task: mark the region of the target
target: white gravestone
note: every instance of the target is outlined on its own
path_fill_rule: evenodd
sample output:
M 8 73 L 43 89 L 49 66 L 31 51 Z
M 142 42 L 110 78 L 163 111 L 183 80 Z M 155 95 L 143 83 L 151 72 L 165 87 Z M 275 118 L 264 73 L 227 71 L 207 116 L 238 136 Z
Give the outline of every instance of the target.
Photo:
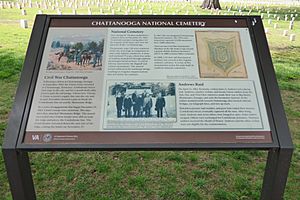
M 21 13 L 23 14 L 21 15 L 27 15 L 27 14 L 26 10 L 22 9 Z
M 294 25 L 293 21 L 290 21 L 289 25 L 289 29 L 292 30 Z
M 272 24 L 272 19 L 269 19 L 268 22 L 268 24 Z
M 287 36 L 288 34 L 288 30 L 283 30 L 283 36 Z
M 60 9 L 57 9 L 57 13 L 58 15 L 62 15 L 62 13 Z
M 89 7 L 88 10 L 88 15 L 92 15 L 92 11 Z
M 24 29 L 28 28 L 28 24 L 27 20 L 22 19 L 21 18 L 20 23 L 21 28 L 25 28 Z
M 290 41 L 295 41 L 295 40 L 296 35 L 295 34 L 291 34 L 290 37 Z
M 265 28 L 265 32 L 266 34 L 269 33 L 269 29 L 267 28 Z

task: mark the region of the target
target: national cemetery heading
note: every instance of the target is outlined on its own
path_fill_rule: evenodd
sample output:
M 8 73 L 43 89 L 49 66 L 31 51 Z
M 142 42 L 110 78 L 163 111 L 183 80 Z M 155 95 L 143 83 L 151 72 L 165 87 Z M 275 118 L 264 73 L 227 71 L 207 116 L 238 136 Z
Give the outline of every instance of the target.
M 119 21 L 114 20 L 108 21 L 104 21 L 98 20 L 100 21 L 94 20 L 96 21 L 92 21 L 91 24 L 93 26 L 165 26 L 163 27 L 170 26 L 197 26 L 204 27 L 206 24 L 206 22 L 202 21 L 131 21 L 133 20 Z

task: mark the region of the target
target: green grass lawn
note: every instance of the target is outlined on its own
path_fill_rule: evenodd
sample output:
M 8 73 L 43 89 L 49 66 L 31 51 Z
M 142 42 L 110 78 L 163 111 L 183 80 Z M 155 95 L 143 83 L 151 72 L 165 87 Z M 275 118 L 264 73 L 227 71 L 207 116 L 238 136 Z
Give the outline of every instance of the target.
M 149 152 L 62 152 L 30 153 L 32 170 L 38 199 L 218 199 L 222 200 L 231 199 L 259 199 L 267 152 L 258 151 L 218 152 L 198 152 L 194 151 L 184 152 L 154 152 Z M 267 36 L 287 116 L 294 143 L 296 148 L 294 154 L 284 199 L 300 200 L 300 64 L 300 22 L 298 17 L 295 22 L 295 29 L 288 32 L 296 34 L 296 41 L 290 42 L 288 37 L 282 36 L 283 29 L 288 29 L 289 22 L 282 20 L 278 22 L 273 18 L 273 23 L 279 23 L 279 29 L 274 29 L 272 24 L 268 24 L 266 10 L 264 10 L 265 15 L 264 24 L 269 30 Z M 27 16 L 22 16 L 19 9 L 0 9 L 0 144 L 2 144 L 4 132 L 18 82 L 35 15 L 39 9 L 35 8 L 27 9 Z M 185 14 L 187 10 L 191 14 L 210 14 L 210 11 L 202 10 L 197 3 L 177 3 L 175 8 L 165 3 L 151 3 L 153 13 L 160 14 L 165 9 L 164 14 L 171 14 L 175 11 L 180 14 Z M 4 166 L 2 154 L 0 154 L 0 199 L 11 199 L 8 183 Z M 285 13 L 299 13 L 300 8 L 290 7 L 284 7 L 280 10 L 275 5 L 269 9 L 272 16 L 276 13 L 283 19 Z M 150 10 L 146 3 L 141 3 L 138 8 L 133 8 L 134 4 L 130 2 L 131 14 L 138 13 L 141 6 L 144 6 L 143 14 L 149 14 Z M 113 6 L 116 14 L 124 14 L 124 4 L 116 3 Z M 20 29 L 19 24 L 19 19 L 29 19 L 29 29 Z M 109 3 L 102 7 L 104 13 L 111 12 Z M 92 6 L 92 14 L 100 14 L 100 9 Z M 78 13 L 87 13 L 87 8 L 79 8 Z M 71 13 L 72 9 L 62 9 L 62 13 Z M 56 13 L 56 11 L 50 10 L 43 13 Z M 258 14 L 255 8 L 252 14 Z M 226 8 L 221 13 L 226 14 Z M 244 10 L 245 15 L 249 10 Z M 238 10 L 234 7 L 235 13 Z M 221 5 L 225 8 L 225 4 Z

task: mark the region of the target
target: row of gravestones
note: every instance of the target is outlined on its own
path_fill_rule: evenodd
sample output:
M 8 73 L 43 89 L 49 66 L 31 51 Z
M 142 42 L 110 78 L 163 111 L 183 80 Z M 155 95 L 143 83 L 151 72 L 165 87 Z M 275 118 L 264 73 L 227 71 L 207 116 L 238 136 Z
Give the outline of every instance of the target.
M 233 11 L 232 13 L 228 12 L 226 12 L 222 13 L 221 10 L 219 10 L 215 11 L 211 10 L 210 14 L 221 15 L 221 14 L 228 15 L 245 15 L 243 12 L 237 13 Z M 53 7 L 52 10 L 57 10 L 57 14 L 61 16 L 62 12 L 60 8 Z M 110 7 L 106 13 L 109 13 L 113 15 L 115 14 L 115 9 L 112 9 Z M 126 15 L 130 14 L 131 10 L 131 8 L 126 8 L 124 14 Z M 293 24 L 295 20 L 295 17 L 292 17 L 290 24 L 291 29 L 293 28 Z M 160 14 L 164 15 L 166 11 L 166 7 L 165 9 L 159 9 Z M 87 14 L 91 15 L 92 13 L 92 11 L 90 7 L 89 6 L 87 10 Z M 27 15 L 27 13 L 25 9 L 21 9 L 21 14 L 23 15 Z M 143 15 L 143 13 L 144 9 L 142 7 L 140 10 L 139 8 L 138 14 Z M 174 15 L 176 15 L 178 13 L 182 13 L 181 10 L 177 10 L 172 13 Z M 190 12 L 187 8 L 184 14 L 189 16 Z M 72 13 L 73 14 L 77 15 L 77 10 L 73 8 Z M 200 13 L 196 9 L 192 10 L 199 15 Z M 100 14 L 104 14 L 102 7 L 100 10 Z M 149 14 L 154 14 L 153 10 L 151 8 Z M 39 10 L 37 14 L 41 14 L 43 13 L 42 10 Z M 116 9 L 117 12 L 121 12 L 121 8 L 119 7 L 120 8 Z M 272 19 L 269 19 L 269 24 L 271 24 Z M 252 13 L 248 12 L 247 15 L 249 15 Z M 278 21 L 281 19 L 277 18 L 277 22 Z M 296 16 L 298 16 L 297 13 Z M 263 14 L 262 17 L 263 19 Z
M 293 18 L 289 23 L 289 30 L 293 30 L 294 28 L 294 26 L 295 22 Z M 279 24 L 278 23 L 274 23 L 274 28 L 276 28 L 274 29 L 279 28 Z M 271 25 L 272 23 L 272 19 L 268 19 L 268 24 Z
M 106 2 L 107 1 L 96 1 L 98 2 L 92 1 L 83 1 L 77 2 L 77 0 L 72 0 L 60 1 L 61 5 L 56 1 L 47 1 L 39 2 L 35 2 L 36 6 L 36 7 L 40 8 L 43 6 L 47 11 L 48 7 L 52 7 L 53 11 L 57 8 L 62 8 L 66 7 L 66 6 L 71 8 L 78 9 L 78 7 L 81 7 L 81 8 L 85 6 L 87 7 L 95 5 L 98 7 L 102 7 L 105 6 L 105 3 L 109 4 L 109 7 L 113 7 L 113 5 L 116 1 L 114 0 Z M 248 15 L 250 15 L 252 11 L 252 6 L 247 7 L 246 5 L 243 6 L 239 5 L 235 5 L 235 8 L 238 9 L 238 12 L 241 13 L 246 10 L 249 9 Z M 26 4 L 28 4 L 27 7 L 31 8 L 32 6 L 32 2 L 30 1 L 24 1 L 20 4 L 17 2 L 14 7 L 20 8 L 18 9 L 25 8 Z M 167 1 L 165 8 L 170 7 L 172 8 L 176 6 L 175 5 L 174 0 L 169 6 Z M 139 0 L 135 2 L 137 2 L 134 7 L 132 8 L 136 10 L 138 7 L 140 2 Z M 14 5 L 14 2 L 8 2 L 9 8 L 12 8 Z M 183 7 L 182 5 L 178 8 L 181 10 L 186 8 L 187 4 L 183 4 Z M 232 4 L 228 9 L 229 13 L 234 6 Z M 263 10 L 264 10 L 264 6 L 260 11 L 259 8 L 260 7 L 256 7 L 259 13 Z M 194 10 L 195 11 L 197 10 L 194 5 L 195 4 L 190 4 Z M 5 1 L 4 3 L 0 1 L 0 6 L 5 6 Z M 126 9 L 129 5 L 127 0 L 127 3 L 124 3 Z M 267 12 L 269 18 L 270 15 L 269 10 Z M 162 10 L 162 6 L 160 4 L 160 10 Z M 144 5 L 141 9 L 142 10 L 144 9 Z M 281 9 L 277 9 L 276 12 L 279 10 Z M 224 7 L 227 9 L 227 6 Z M 197 7 L 199 7 L 198 5 L 197 3 Z M 285 19 L 287 20 L 287 16 Z M 79 2 L 79 6 L 78 5 Z
M 288 34 L 288 30 L 283 30 L 282 35 L 282 36 L 287 37 L 289 36 L 289 39 L 291 41 L 295 41 L 296 37 L 296 34 L 289 34 L 291 35 Z M 268 34 L 270 33 L 270 30 L 267 28 L 265 28 L 265 33 Z
M 63 8 L 68 7 L 72 7 L 76 9 L 79 7 L 82 7 L 87 6 L 85 7 L 94 6 L 101 7 L 105 6 L 114 7 L 114 3 L 108 3 L 97 1 L 99 2 L 91 1 L 92 2 L 86 1 L 82 2 L 81 0 L 80 2 L 74 1 L 61 1 L 61 3 L 56 2 L 54 3 L 50 1 L 44 2 L 46 1 L 42 2 L 35 2 L 34 6 L 31 2 L 27 4 L 23 3 L 6 2 L 2 3 L 0 1 L 0 8 L 13 8 L 15 7 L 19 9 L 26 8 L 30 8 L 34 7 L 38 8 L 45 7 L 43 8 L 48 9 L 48 7 L 58 7 Z M 168 7 L 173 8 L 178 7 L 176 8 L 182 9 L 186 7 L 186 5 L 182 6 L 183 5 L 178 6 L 174 4 L 172 4 L 168 5 L 168 3 L 163 7 L 167 8 Z M 128 2 L 127 4 L 120 3 L 120 6 L 124 7 L 128 7 L 129 6 Z M 138 3 L 133 6 L 133 9 L 138 9 L 138 8 L 140 4 Z M 196 7 L 192 4 L 191 4 L 194 9 Z M 151 4 L 149 4 L 150 8 L 151 10 Z M 162 6 L 159 8 L 162 9 Z M 142 9 L 144 6 L 143 4 Z
M 108 5 L 112 8 L 114 3 L 118 3 L 122 5 L 122 6 L 126 4 L 127 6 L 129 5 L 129 1 L 114 1 L 116 0 L 108 1 L 85 1 L 87 0 L 78 2 L 77 0 L 63 0 L 59 2 L 57 1 L 52 1 L 48 0 L 46 1 L 38 2 L 37 0 L 35 3 L 35 7 L 41 8 L 43 5 L 49 7 L 53 6 L 60 7 L 64 7 L 69 6 L 73 4 L 77 6 L 78 4 L 80 7 L 85 6 L 92 6 L 97 5 L 98 7 L 101 6 Z M 33 7 L 34 4 L 30 1 L 16 2 L 4 1 L 0 1 L 0 4 L 1 8 L 11 8 L 16 7 L 20 9 L 21 8 L 29 7 L 29 8 Z M 137 6 L 143 1 L 138 0 L 137 1 L 133 1 Z M 171 6 L 175 6 L 175 2 L 172 2 Z M 169 2 L 166 3 L 169 4 Z
M 185 14 L 188 15 L 189 14 L 189 10 L 185 5 L 180 9 L 174 10 L 176 11 L 172 13 L 174 14 L 178 13 L 183 10 L 186 9 L 186 10 Z M 138 5 L 136 5 L 132 7 L 133 10 L 139 10 L 139 14 L 143 14 L 144 6 L 143 6 L 139 9 L 138 9 Z M 61 8 L 56 5 L 55 7 L 53 4 L 52 9 L 53 10 L 57 10 L 58 14 L 61 14 Z M 160 7 L 159 12 L 164 15 L 167 8 L 167 6 L 163 7 L 165 8 Z M 211 10 L 211 14 L 215 14 L 220 15 L 221 13 L 221 11 L 217 9 L 215 10 Z M 243 11 L 240 9 L 237 14 L 235 11 L 232 11 L 232 14 L 235 15 L 244 15 Z M 126 13 L 124 14 L 128 14 L 130 13 L 130 9 L 127 4 L 125 7 Z M 294 21 L 295 19 L 295 15 L 297 18 L 298 14 L 291 14 L 291 21 Z M 194 12 L 195 13 L 199 13 L 195 6 L 193 5 L 192 4 L 192 8 Z M 277 16 L 277 14 L 274 14 L 274 18 L 277 18 L 278 22 L 280 20 L 280 16 Z M 111 14 L 115 14 L 114 11 L 114 9 L 110 10 L 111 7 L 114 7 L 112 6 L 110 6 L 108 12 L 112 11 Z M 153 13 L 152 7 L 148 7 L 150 8 L 150 14 L 154 14 Z M 288 19 L 288 15 L 286 13 L 285 17 L 285 21 L 289 20 Z M 91 14 L 91 10 L 89 6 L 88 9 L 88 14 Z M 230 9 L 229 7 L 228 12 L 223 13 L 225 14 L 230 14 Z M 249 15 L 252 13 L 252 10 L 248 10 L 250 11 L 246 14 Z M 48 5 L 44 5 L 46 11 L 48 9 Z M 22 11 L 22 15 L 26 15 L 26 11 Z M 76 5 L 74 5 L 74 9 L 75 10 L 79 7 Z M 100 14 L 103 14 L 103 9 L 100 9 Z M 119 6 L 117 11 L 121 12 L 121 7 L 120 8 Z M 84 2 L 85 5 L 89 5 L 87 1 Z M 264 18 L 264 13 L 263 14 L 262 12 L 261 17 Z M 73 5 L 68 6 L 72 9 Z M 73 14 L 76 14 L 76 12 L 77 11 L 73 11 Z M 269 10 L 268 13 L 268 17 L 270 17 Z M 98 4 L 100 2 L 97 2 L 97 6 Z M 79 6 L 82 7 L 84 6 Z
M 298 15 L 297 12 L 294 16 L 294 14 L 290 14 L 290 19 L 293 21 L 295 21 L 295 18 L 299 16 Z M 272 15 L 274 16 L 274 20 L 275 19 L 278 21 L 282 20 L 281 19 L 281 17 L 276 14 Z M 288 21 L 289 17 L 289 15 L 285 14 L 284 17 L 284 21 Z M 265 18 L 265 16 L 263 12 L 261 15 L 261 18 Z M 271 16 L 270 13 L 269 15 L 268 13 L 267 18 L 269 18 L 270 20 Z
M 90 1 L 84 0 L 86 1 L 68 0 L 63 0 L 59 2 L 56 0 L 45 0 L 40 2 L 36 1 L 35 3 L 36 7 L 41 7 L 42 4 L 50 7 L 54 5 L 57 7 L 64 7 L 71 4 L 76 4 L 78 3 L 80 7 L 85 6 L 95 5 L 99 6 L 103 6 L 104 4 L 108 4 L 112 7 L 114 3 L 120 3 L 121 5 L 125 4 L 134 3 L 138 5 L 142 2 L 145 3 L 151 3 L 153 2 L 151 1 L 147 1 L 135 0 L 125 1 L 121 0 L 119 1 L 113 0 L 107 1 L 101 0 L 103 1 L 93 1 L 95 0 Z M 263 6 L 259 7 L 260 6 L 254 4 L 250 5 L 242 4 L 243 3 L 238 4 L 237 2 L 233 2 L 233 5 L 229 6 L 225 5 L 225 9 L 231 10 L 234 6 L 237 10 L 241 11 L 246 10 L 253 10 L 262 11 L 267 8 Z M 10 8 L 14 7 L 14 5 L 19 8 L 32 7 L 33 5 L 32 1 L 21 1 L 14 3 L 15 2 L 4 1 L 0 1 L 0 6 L 6 6 Z M 162 2 L 167 4 L 167 6 L 174 6 L 178 4 L 178 2 L 172 1 L 163 1 L 165 0 L 159 1 L 155 0 L 153 3 L 157 3 Z M 281 8 L 277 8 L 276 11 L 281 10 Z M 197 1 L 196 5 L 198 6 L 199 4 Z M 184 1 L 182 2 L 189 3 L 185 1 Z M 189 4 L 192 5 L 194 4 Z
M 296 13 L 294 17 L 291 13 L 290 29 L 292 29 L 294 24 L 295 18 L 296 17 L 299 15 L 297 14 Z M 223 14 L 228 15 L 228 14 L 237 15 L 244 15 L 244 13 L 240 11 L 237 13 L 233 11 L 232 13 L 228 12 L 223 13 Z M 57 14 L 61 15 L 62 13 L 61 8 L 58 8 L 54 6 L 53 5 L 52 10 L 57 10 Z M 127 7 L 125 7 L 125 13 L 123 14 L 127 15 L 130 14 L 131 10 L 131 8 Z M 221 11 L 219 10 L 211 10 L 211 14 L 214 14 L 221 15 Z M 166 11 L 167 7 L 159 9 L 160 14 L 164 15 Z M 115 14 L 115 10 L 110 8 L 107 9 L 109 10 L 105 13 L 109 13 L 113 15 Z M 178 13 L 183 13 L 182 10 L 184 9 L 176 9 L 172 14 L 174 15 Z M 142 15 L 144 10 L 144 7 L 142 7 L 138 10 L 138 14 Z M 72 12 L 72 14 L 77 14 L 76 8 L 78 7 L 76 5 Z M 92 13 L 91 9 L 92 8 L 88 7 L 88 12 L 87 14 L 91 15 Z M 26 10 L 22 9 L 21 13 L 23 14 L 21 15 L 27 15 Z M 194 13 L 198 13 L 199 16 L 199 10 L 198 10 L 194 7 L 193 8 Z M 151 7 L 150 10 L 148 13 L 149 14 L 154 14 L 154 13 Z M 189 9 L 186 9 L 185 15 L 189 15 Z M 100 10 L 100 14 L 104 14 L 102 7 Z M 118 7 L 117 12 L 121 12 L 121 7 Z M 288 19 L 287 15 L 285 15 L 285 21 L 289 20 Z M 42 11 L 40 10 L 39 9 L 38 14 L 42 14 Z M 280 19 L 279 15 L 276 19 L 277 19 L 278 22 Z M 264 18 L 264 14 L 262 12 L 261 17 Z M 133 10 L 136 10 L 137 8 L 138 7 L 133 7 Z M 248 15 L 250 15 L 251 14 L 250 10 L 247 14 Z M 49 9 L 47 8 L 47 6 L 45 10 Z M 270 22 L 271 24 L 271 20 L 270 18 Z M 276 15 L 273 16 L 276 17 Z
M 21 18 L 20 23 L 21 28 L 25 28 L 24 29 L 28 28 L 28 21 L 23 19 L 22 20 Z M 296 35 L 297 34 L 290 34 L 289 40 L 291 41 L 295 41 Z M 285 36 L 288 36 L 288 30 L 283 30 L 283 34 L 281 35 Z M 266 35 L 267 34 L 269 33 L 269 29 L 267 27 L 265 30 Z M 274 23 L 274 27 L 275 29 L 278 28 L 276 23 L 275 25 Z
M 234 6 L 240 10 L 237 13 L 233 11 L 232 13 L 228 12 L 223 13 L 225 14 L 229 14 L 238 15 L 236 14 L 244 15 L 243 10 L 248 10 L 247 6 L 242 7 L 238 7 L 238 5 Z M 289 29 L 292 30 L 294 26 L 295 17 L 298 17 L 298 14 L 290 14 L 291 18 L 290 24 L 289 25 Z M 28 27 L 28 24 L 26 20 L 21 20 L 21 27 L 26 28 Z M 211 14 L 221 15 L 221 10 L 215 9 L 216 10 L 211 10 Z M 126 9 L 125 14 L 129 14 L 131 10 L 130 9 L 128 4 L 126 4 L 125 9 Z M 167 6 L 160 6 L 159 12 L 160 10 L 163 15 L 165 10 L 166 10 Z M 57 14 L 62 14 L 61 9 L 59 8 L 55 8 L 55 6 L 53 6 L 53 10 L 57 9 Z M 144 8 L 144 4 L 139 10 L 138 14 L 142 15 Z M 85 1 L 83 2 L 81 1 L 80 5 L 89 5 L 89 1 Z M 290 34 L 290 38 L 293 42 L 295 39 L 295 34 Z M 185 13 L 187 15 L 189 14 L 189 10 L 188 10 L 186 5 L 182 6 L 182 8 L 187 9 Z M 115 13 L 115 9 L 109 9 L 110 14 L 114 14 Z M 276 15 L 278 14 L 274 14 L 274 18 L 276 18 L 278 22 L 280 20 L 279 16 Z M 22 15 L 27 15 L 26 10 L 22 9 Z M 287 36 L 288 32 L 287 30 L 284 30 L 283 36 Z M 247 14 L 250 15 L 252 11 L 252 7 L 250 5 L 250 9 Z M 274 27 L 275 29 L 279 27 L 280 26 L 276 23 L 275 22 Z M 92 14 L 91 8 L 88 8 L 88 14 Z M 104 1 L 100 2 L 98 1 L 95 5 L 103 4 Z M 72 14 L 77 14 L 77 13 L 76 9 L 73 9 Z M 138 8 L 138 5 L 135 5 L 132 7 L 134 10 Z M 197 10 L 193 4 L 192 7 L 197 14 Z M 230 11 L 233 7 L 233 5 L 229 7 L 227 11 Z M 38 14 L 43 14 L 42 10 L 38 10 Z M 271 15 L 269 9 L 267 12 L 269 18 Z M 100 14 L 104 14 L 103 9 L 100 9 Z M 182 10 L 176 10 L 173 14 L 180 13 L 178 12 Z M 288 16 L 286 13 L 285 17 L 285 21 L 287 21 Z M 269 19 L 268 22 L 270 24 L 272 23 L 272 19 Z M 156 14 L 152 12 L 152 7 L 151 7 L 150 14 Z M 119 13 L 121 10 L 120 6 L 117 10 Z M 23 3 L 31 3 L 31 1 L 29 2 L 22 2 L 24 6 L 25 4 Z M 72 2 L 72 0 L 68 0 L 65 2 Z M 92 5 L 96 2 L 92 1 L 91 4 Z M 262 18 L 264 18 L 264 13 L 262 13 Z M 269 32 L 267 28 L 266 30 L 267 34 Z M 48 4 L 52 6 L 52 3 Z M 292 10 L 287 11 L 290 13 L 291 11 Z M 57 2 L 54 4 L 57 5 Z M 114 6 L 112 5 L 110 4 L 110 6 Z M 258 6 L 257 9 L 259 9 Z M 276 9 L 279 10 L 281 9 Z

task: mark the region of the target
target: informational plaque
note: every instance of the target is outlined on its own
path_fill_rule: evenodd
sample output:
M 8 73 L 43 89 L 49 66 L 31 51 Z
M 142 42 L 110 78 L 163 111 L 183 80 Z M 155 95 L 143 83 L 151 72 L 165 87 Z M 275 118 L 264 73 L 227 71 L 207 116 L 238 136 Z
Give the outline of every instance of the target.
M 128 151 L 155 150 L 203 150 L 267 150 L 268 154 L 260 198 L 264 200 L 275 199 L 283 199 L 284 191 L 294 148 L 279 90 L 262 22 L 260 16 L 183 16 L 85 15 L 64 16 L 60 15 L 37 15 L 32 31 L 19 83 L 2 146 L 2 151 L 13 199 L 36 199 L 28 151 L 99 151 L 124 150 Z
M 261 77 L 255 56 L 249 26 L 246 19 L 188 18 L 115 18 L 57 18 L 51 19 L 39 69 L 23 142 L 25 144 L 161 144 L 239 143 L 273 143 L 272 136 L 262 86 Z

